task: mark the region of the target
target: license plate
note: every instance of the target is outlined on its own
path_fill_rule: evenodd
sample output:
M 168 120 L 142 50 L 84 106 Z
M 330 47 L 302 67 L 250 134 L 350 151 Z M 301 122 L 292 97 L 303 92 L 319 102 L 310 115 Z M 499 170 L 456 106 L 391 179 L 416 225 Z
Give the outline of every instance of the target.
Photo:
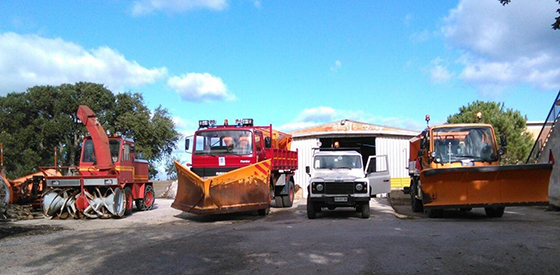
M 336 202 L 346 202 L 348 201 L 348 197 L 335 197 L 334 200 Z

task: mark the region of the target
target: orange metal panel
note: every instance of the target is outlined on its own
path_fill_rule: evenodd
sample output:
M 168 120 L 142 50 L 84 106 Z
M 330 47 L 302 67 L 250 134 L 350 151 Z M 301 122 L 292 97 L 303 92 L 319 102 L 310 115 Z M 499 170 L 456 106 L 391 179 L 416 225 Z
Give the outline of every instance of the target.
M 548 200 L 548 185 L 551 172 L 552 164 L 533 164 L 528 165 L 487 166 L 428 169 L 422 171 L 420 177 L 424 200 L 424 206 L 429 207 L 483 205 L 497 204 L 504 205 L 546 204 Z
M 251 210 L 264 209 L 270 205 L 270 176 L 271 160 L 266 160 L 261 162 L 234 170 L 219 176 L 203 179 L 178 162 L 174 162 L 178 171 L 178 184 L 177 195 L 172 205 L 176 209 L 197 214 L 211 214 L 237 212 Z

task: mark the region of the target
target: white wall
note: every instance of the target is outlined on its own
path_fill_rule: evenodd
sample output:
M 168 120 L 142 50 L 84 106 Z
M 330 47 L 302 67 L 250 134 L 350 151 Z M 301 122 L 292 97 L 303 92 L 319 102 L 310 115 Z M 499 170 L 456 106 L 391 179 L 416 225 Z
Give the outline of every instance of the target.
M 303 197 L 307 199 L 307 188 L 309 181 L 310 177 L 306 174 L 305 169 L 306 166 L 312 166 L 312 162 L 313 152 L 312 148 L 318 147 L 318 139 L 314 138 L 308 138 L 304 139 L 300 139 L 292 141 L 291 150 L 298 150 L 298 169 L 295 174 L 295 184 L 300 186 L 303 190 Z
M 405 168 L 408 166 L 409 148 L 409 141 L 410 137 L 376 137 L 376 155 L 388 155 L 389 168 L 390 174 L 392 178 L 408 178 L 408 170 Z M 318 139 L 314 138 L 304 138 L 302 139 L 295 139 L 292 143 L 292 150 L 298 149 L 298 169 L 295 174 L 295 183 L 303 189 L 303 197 L 307 198 L 307 188 L 309 180 L 309 176 L 305 172 L 305 166 L 312 166 L 313 148 L 319 147 L 317 146 Z
M 376 137 L 376 155 L 388 155 L 389 168 L 390 174 L 392 178 L 398 178 L 409 177 L 408 173 L 408 169 L 405 168 L 408 166 L 409 150 L 409 137 Z

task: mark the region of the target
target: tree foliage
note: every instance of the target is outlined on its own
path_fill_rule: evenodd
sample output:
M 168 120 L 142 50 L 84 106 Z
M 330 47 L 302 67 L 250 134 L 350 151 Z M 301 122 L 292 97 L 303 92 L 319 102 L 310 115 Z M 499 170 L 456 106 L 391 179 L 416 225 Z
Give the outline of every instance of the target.
M 552 28 L 552 29 L 556 30 L 560 29 L 560 16 L 559 16 L 557 17 L 556 17 L 554 22 L 551 24 Z M 505 6 L 511 2 L 511 0 L 499 0 L 501 4 Z M 560 13 L 560 8 L 556 11 L 559 15 Z M 556 0 L 556 3 L 557 1 L 560 5 L 560 0 Z
M 170 155 L 180 137 L 167 110 L 160 106 L 151 112 L 146 106 L 140 93 L 124 93 L 115 95 L 101 84 L 81 82 L 74 84 L 63 84 L 59 86 L 36 86 L 19 93 L 10 93 L 4 97 L 0 97 L 0 141 L 4 147 L 4 167 L 8 178 L 14 178 L 38 171 L 39 166 L 54 166 L 54 151 L 56 146 L 58 156 L 57 165 L 68 166 L 77 164 L 81 150 L 81 142 L 87 130 L 77 119 L 76 112 L 79 105 L 87 105 L 93 110 L 102 126 L 111 133 L 120 133 L 135 140 L 135 151 L 143 154 L 150 163 L 150 172 L 152 177 L 157 173 L 154 167 L 155 163 Z
M 501 164 L 511 164 L 524 163 L 532 147 L 533 143 L 532 137 L 526 130 L 526 126 L 527 118 L 521 115 L 520 112 L 505 108 L 503 103 L 476 101 L 467 105 L 459 108 L 459 113 L 452 115 L 447 118 L 447 123 L 473 123 L 477 122 L 490 124 L 494 127 L 499 143 L 499 138 L 502 134 L 506 136 L 507 140 L 507 153 L 502 158 Z M 478 120 L 475 113 L 482 112 L 482 118 Z

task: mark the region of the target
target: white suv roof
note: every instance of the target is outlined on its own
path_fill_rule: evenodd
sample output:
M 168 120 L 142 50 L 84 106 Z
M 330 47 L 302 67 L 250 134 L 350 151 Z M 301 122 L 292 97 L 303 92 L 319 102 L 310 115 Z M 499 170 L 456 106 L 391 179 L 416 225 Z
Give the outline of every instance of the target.
M 352 150 L 330 150 L 326 151 L 318 151 L 314 154 L 317 156 L 324 155 L 352 155 L 361 156 L 361 154 L 356 151 Z

